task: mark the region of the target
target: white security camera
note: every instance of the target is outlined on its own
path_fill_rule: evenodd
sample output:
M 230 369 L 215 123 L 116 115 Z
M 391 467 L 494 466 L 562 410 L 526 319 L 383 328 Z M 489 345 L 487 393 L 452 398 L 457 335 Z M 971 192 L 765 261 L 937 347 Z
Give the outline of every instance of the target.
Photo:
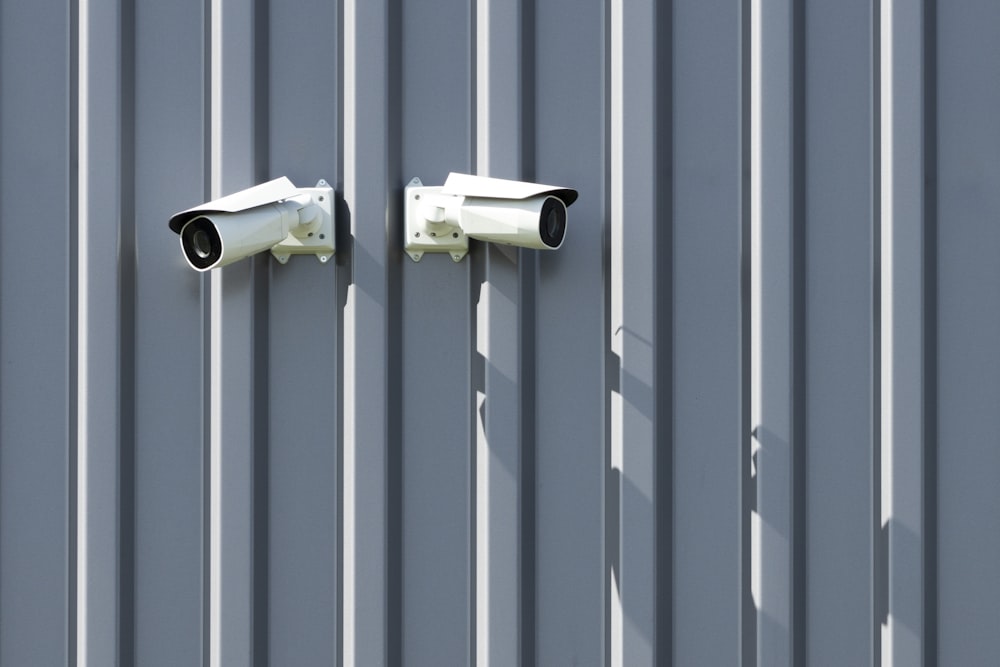
M 578 197 L 577 191 L 570 188 L 451 173 L 442 187 L 426 187 L 415 177 L 405 189 L 405 250 L 414 261 L 419 261 L 425 252 L 448 252 L 457 263 L 468 252 L 468 238 L 536 249 L 555 249 L 561 247 L 566 231 L 567 209 Z
M 286 263 L 292 254 L 314 254 L 324 263 L 334 254 L 333 189 L 322 179 L 315 188 L 296 188 L 287 177 L 282 177 L 175 214 L 170 218 L 169 228 L 180 236 L 180 244 L 185 258 L 191 267 L 201 272 L 220 267 L 268 249 L 282 263 Z

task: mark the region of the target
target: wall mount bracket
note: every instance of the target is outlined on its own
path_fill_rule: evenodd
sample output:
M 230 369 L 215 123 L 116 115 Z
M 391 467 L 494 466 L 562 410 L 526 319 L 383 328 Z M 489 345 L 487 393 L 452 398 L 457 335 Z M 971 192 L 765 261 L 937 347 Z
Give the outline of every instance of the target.
M 271 248 L 272 255 L 282 264 L 287 264 L 291 255 L 314 254 L 321 262 L 326 263 L 335 254 L 335 235 L 333 209 L 334 203 L 334 189 L 324 180 L 320 180 L 314 188 L 298 188 L 296 194 L 307 194 L 311 196 L 313 204 L 319 209 L 320 217 L 318 224 L 309 225 L 309 230 L 302 235 L 290 234 L 280 243 Z
M 404 241 L 404 250 L 417 263 L 425 253 L 449 253 L 455 263 L 461 261 L 468 252 L 468 238 L 462 228 L 448 220 L 448 208 L 460 203 L 465 198 L 458 196 L 441 194 L 442 187 L 424 187 L 419 178 L 413 178 L 404 189 L 405 210 Z

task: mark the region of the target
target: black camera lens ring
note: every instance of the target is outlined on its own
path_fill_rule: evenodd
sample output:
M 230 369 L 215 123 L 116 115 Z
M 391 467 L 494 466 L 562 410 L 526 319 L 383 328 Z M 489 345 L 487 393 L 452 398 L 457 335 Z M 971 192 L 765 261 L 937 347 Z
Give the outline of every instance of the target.
M 539 216 L 539 233 L 541 240 L 547 247 L 555 249 L 561 245 L 565 236 L 567 215 L 566 204 L 558 197 L 548 196 L 543 204 Z
M 188 262 L 197 269 L 202 270 L 208 269 L 215 265 L 222 257 L 222 240 L 215 225 L 205 216 L 199 216 L 187 222 L 181 230 L 180 235 L 183 251 Z

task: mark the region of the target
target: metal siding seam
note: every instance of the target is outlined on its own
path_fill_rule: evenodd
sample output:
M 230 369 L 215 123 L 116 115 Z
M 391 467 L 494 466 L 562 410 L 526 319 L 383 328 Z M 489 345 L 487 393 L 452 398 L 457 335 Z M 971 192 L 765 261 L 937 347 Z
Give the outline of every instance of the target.
M 82 2 L 79 7 L 78 80 L 78 200 L 76 329 L 77 453 L 76 514 L 76 653 L 81 664 L 107 664 L 132 660 L 133 566 L 132 498 L 134 410 L 133 318 L 134 246 L 132 187 L 132 41 L 126 32 L 133 16 L 130 3 Z M 105 335 L 110 326 L 116 335 Z M 115 251 L 109 261 L 108 249 Z
M 354 239 L 351 256 L 353 274 L 344 311 L 343 600 L 343 664 L 348 665 L 386 665 L 390 660 L 389 575 L 389 421 L 399 417 L 391 412 L 388 382 L 389 263 L 387 154 L 388 104 L 389 7 L 387 0 L 346 0 L 344 9 L 344 191 Z
M 251 407 L 250 423 L 251 433 L 251 516 L 250 573 L 251 599 L 251 653 L 253 667 L 265 667 L 269 664 L 270 620 L 269 588 L 270 494 L 270 354 L 270 269 L 273 263 L 270 253 L 264 252 L 251 258 L 252 283 L 251 288 Z M 252 35 L 251 67 L 252 75 L 251 101 L 252 117 L 251 125 L 253 184 L 269 180 L 270 144 L 270 0 L 254 0 L 251 7 Z
M 655 2 L 625 4 L 613 3 L 611 10 L 611 316 L 611 348 L 619 363 L 618 392 L 612 392 L 611 425 L 611 476 L 618 479 L 618 509 L 617 544 L 611 547 L 619 553 L 611 591 L 611 665 L 655 665 L 657 645 L 656 591 L 657 567 L 657 410 L 659 406 L 657 358 L 657 306 L 670 301 L 659 292 L 656 245 L 657 209 L 657 154 L 651 141 L 656 125 L 656 6 Z
M 602 139 L 602 185 L 603 191 L 601 215 L 603 220 L 601 243 L 602 261 L 602 341 L 603 349 L 602 392 L 603 403 L 602 426 L 603 449 L 602 528 L 603 551 L 602 558 L 602 647 L 602 664 L 608 667 L 612 664 L 612 607 L 615 591 L 618 562 L 619 487 L 612 469 L 611 446 L 613 435 L 612 423 L 613 387 L 618 383 L 620 375 L 616 356 L 612 349 L 613 318 L 612 261 L 612 208 L 611 185 L 612 179 L 611 158 L 615 147 L 612 142 L 613 127 L 612 110 L 612 3 L 604 3 L 601 25 L 602 93 L 603 132 Z
M 757 511 L 754 520 L 754 593 L 757 609 L 757 661 L 763 665 L 792 665 L 801 654 L 805 634 L 800 625 L 804 601 L 802 587 L 804 568 L 801 514 L 803 483 L 801 389 L 804 373 L 801 355 L 802 344 L 801 181 L 795 170 L 802 148 L 799 66 L 795 33 L 801 10 L 793 0 L 771 3 L 756 0 L 752 5 L 752 196 L 752 400 L 752 421 L 756 444 Z
M 927 586 L 927 543 L 927 483 L 928 410 L 934 408 L 926 403 L 929 386 L 927 369 L 929 309 L 927 299 L 927 202 L 924 195 L 927 148 L 926 143 L 925 34 L 927 17 L 922 3 L 883 0 L 881 22 L 881 277 L 881 432 L 882 475 L 881 522 L 888 541 L 888 613 L 882 639 L 882 664 L 928 664 Z
M 135 122 L 136 88 L 135 60 L 136 56 L 135 33 L 136 27 L 135 0 L 123 0 L 119 19 L 121 71 L 120 130 L 121 141 L 120 158 L 121 217 L 118 277 L 119 329 L 119 471 L 119 569 L 118 576 L 119 640 L 118 653 L 122 664 L 135 661 L 136 531 L 136 338 L 136 294 L 137 272 L 135 160 L 136 146 Z
M 259 282 L 266 278 L 266 255 L 232 265 L 209 275 L 210 452 L 209 651 L 211 665 L 254 664 L 267 658 L 257 654 L 259 622 L 264 609 L 254 609 L 259 599 L 255 548 L 262 526 L 254 524 L 260 505 L 254 483 L 260 448 L 266 446 L 266 429 L 261 429 L 258 412 L 266 378 L 260 366 L 267 361 L 254 355 L 266 325 L 266 308 Z M 260 176 L 260 128 L 258 89 L 256 7 L 228 0 L 211 1 L 211 74 L 210 129 L 212 198 L 252 185 Z
M 537 423 L 537 285 L 539 270 L 539 250 L 521 249 L 518 253 L 518 288 L 520 325 L 518 329 L 519 359 L 517 390 L 519 395 L 518 466 L 520 471 L 518 513 L 520 533 L 518 537 L 518 623 L 519 641 L 518 664 L 522 667 L 535 667 L 537 659 Z M 536 27 L 537 15 L 536 0 L 520 0 L 520 72 L 519 128 L 520 178 L 535 180 L 537 167 L 536 122 Z
M 754 46 L 752 42 L 752 0 L 741 0 L 739 9 L 740 31 L 740 234 L 739 244 L 740 278 L 740 429 L 738 435 L 740 451 L 739 459 L 740 517 L 740 546 L 739 579 L 740 583 L 739 634 L 739 651 L 737 663 L 743 667 L 756 666 L 757 644 L 757 616 L 753 590 L 753 566 L 754 562 L 753 521 L 756 510 L 756 483 L 754 475 L 753 422 L 752 400 L 753 390 L 752 268 L 754 251 L 752 243 L 753 187 L 752 172 L 755 158 L 753 126 Z
M 807 559 L 808 497 L 806 483 L 808 471 L 807 438 L 807 324 L 806 314 L 808 269 L 807 265 L 806 184 L 805 174 L 807 145 L 806 138 L 806 0 L 792 0 L 792 31 L 791 35 L 792 65 L 792 157 L 791 171 L 792 177 L 792 217 L 791 221 L 792 261 L 791 289 L 792 293 L 792 371 L 791 386 L 792 432 L 791 461 L 792 487 L 791 502 L 792 532 L 792 615 L 791 619 L 792 663 L 796 665 L 806 664 L 808 639 L 807 602 L 808 588 Z
M 79 555 L 79 443 L 80 417 L 79 402 L 80 366 L 79 355 L 80 345 L 79 288 L 75 290 L 68 284 L 69 298 L 68 363 L 69 367 L 67 393 L 70 428 L 68 435 L 68 457 L 66 474 L 68 523 L 67 530 L 68 545 L 67 564 L 67 661 L 69 665 L 78 664 L 79 590 L 80 586 L 78 581 Z M 79 272 L 80 242 L 80 151 L 81 147 L 80 124 L 81 109 L 80 100 L 81 59 L 80 1 L 69 4 L 69 27 L 67 42 L 69 54 L 68 117 L 68 156 L 71 166 L 67 187 L 70 209 L 68 270 L 70 276 L 77 276 Z M 0 637 L 0 661 L 3 653 L 2 637 Z M 4 175 L 0 173 L 0 191 Z M 0 394 L 0 409 L 4 399 Z
M 922 485 L 923 491 L 923 562 L 924 665 L 930 667 L 937 665 L 939 660 L 938 544 L 939 442 L 939 355 L 938 330 L 939 323 L 938 224 L 938 190 L 939 186 L 938 159 L 938 0 L 922 0 L 923 20 L 923 57 L 921 64 L 923 75 L 923 95 L 921 101 L 923 112 L 922 134 L 924 159 L 920 176 L 924 187 L 923 218 L 923 281 L 924 305 L 923 322 L 924 342 L 923 357 L 924 384 L 921 398 L 924 417 L 923 429 L 924 439 L 922 454 L 924 461 Z
M 872 328 L 870 338 L 871 363 L 870 380 L 872 402 L 871 440 L 872 444 L 870 489 L 871 507 L 870 527 L 872 547 L 870 577 L 872 594 L 870 628 L 871 654 L 870 664 L 874 667 L 881 664 L 883 647 L 881 627 L 888 613 L 887 590 L 887 550 L 881 522 L 881 456 L 882 384 L 881 369 L 882 365 L 881 278 L 880 274 L 882 221 L 881 210 L 881 89 L 881 4 L 886 0 L 873 0 L 871 10 L 871 81 L 870 96 L 872 101 L 870 122 L 872 187 L 871 192 L 871 250 L 869 279 L 871 283 L 871 312 Z
M 526 338 L 531 335 L 531 318 L 525 316 L 525 289 L 533 289 L 530 270 L 522 266 L 536 258 L 525 251 L 488 244 L 485 248 L 485 281 L 481 284 L 477 315 L 477 349 L 484 359 L 484 392 L 479 398 L 478 412 L 481 418 L 477 439 L 476 530 L 477 663 L 484 665 L 515 664 L 524 657 L 524 596 L 522 576 L 525 554 L 523 536 L 525 430 L 523 370 Z M 477 172 L 482 175 L 511 178 L 521 178 L 524 166 L 523 127 L 525 103 L 523 47 L 523 3 L 480 0 L 477 5 Z
M 675 497 L 674 474 L 675 441 L 674 396 L 675 375 L 674 278 L 675 269 L 674 244 L 675 206 L 674 189 L 676 176 L 674 146 L 676 119 L 674 104 L 674 0 L 659 0 L 655 6 L 654 86 L 656 91 L 654 100 L 655 146 L 654 165 L 656 223 L 653 228 L 654 264 L 654 337 L 653 358 L 655 369 L 653 389 L 655 422 L 653 455 L 655 464 L 654 494 L 652 499 L 655 531 L 654 579 L 655 585 L 654 622 L 654 658 L 657 665 L 673 665 L 676 655 L 674 639 L 675 587 L 674 545 Z

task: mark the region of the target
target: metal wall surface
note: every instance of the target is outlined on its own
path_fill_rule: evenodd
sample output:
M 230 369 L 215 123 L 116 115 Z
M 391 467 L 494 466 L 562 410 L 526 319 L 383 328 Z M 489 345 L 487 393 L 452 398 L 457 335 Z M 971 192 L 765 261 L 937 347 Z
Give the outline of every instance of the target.
M 0 666 L 43 665 L 850 665 L 990 665 L 1000 653 L 1000 298 L 1000 5 L 994 1 L 878 0 L 172 0 L 0 0 Z M 519 251 L 474 242 L 465 261 L 432 254 L 415 264 L 402 251 L 402 187 L 413 177 L 439 185 L 451 170 L 577 187 L 566 243 L 558 252 Z M 301 256 L 282 266 L 265 254 L 201 276 L 185 266 L 166 221 L 173 212 L 283 174 L 305 187 L 322 178 L 336 185 L 338 229 L 335 263 Z

